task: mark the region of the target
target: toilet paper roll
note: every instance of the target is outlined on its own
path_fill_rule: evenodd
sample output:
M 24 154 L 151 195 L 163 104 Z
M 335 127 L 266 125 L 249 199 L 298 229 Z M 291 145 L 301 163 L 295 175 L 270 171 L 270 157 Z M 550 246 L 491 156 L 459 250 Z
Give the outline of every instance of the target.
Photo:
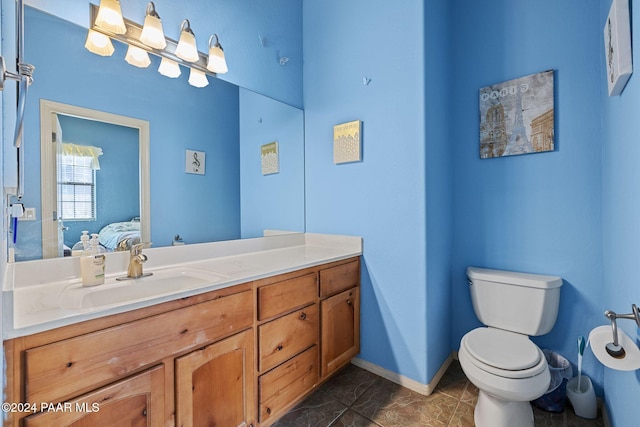
M 612 369 L 624 371 L 631 371 L 640 369 L 640 350 L 631 338 L 620 329 L 618 327 L 618 342 L 624 349 L 626 353 L 624 357 L 619 359 L 613 357 L 606 352 L 606 344 L 613 342 L 612 326 L 605 325 L 594 328 L 589 335 L 589 344 L 594 354 L 599 361 L 606 366 Z

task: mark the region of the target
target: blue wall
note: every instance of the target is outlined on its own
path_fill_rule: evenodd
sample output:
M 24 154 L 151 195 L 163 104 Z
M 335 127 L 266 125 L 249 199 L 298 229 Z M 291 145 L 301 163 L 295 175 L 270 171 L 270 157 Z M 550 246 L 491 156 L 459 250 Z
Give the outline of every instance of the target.
M 305 141 L 306 175 L 306 224 L 308 232 L 331 233 L 363 236 L 364 245 L 362 271 L 361 358 L 426 384 L 434 372 L 431 365 L 427 370 L 427 310 L 425 226 L 425 108 L 424 1 L 414 0 L 392 3 L 361 0 L 343 1 L 339 0 L 305 0 L 303 4 Z M 363 162 L 337 165 L 333 163 L 333 126 L 356 119 L 363 120 Z M 449 352 L 448 337 L 443 342 L 435 343 Z M 371 80 L 368 85 L 363 84 L 363 76 Z
M 70 247 L 79 241 L 82 230 L 86 230 L 90 233 L 97 233 L 109 223 L 127 221 L 136 216 L 140 216 L 140 198 L 138 182 L 139 178 L 139 139 L 138 130 L 130 128 L 68 116 L 58 115 L 59 120 L 62 130 L 62 142 L 101 147 L 104 153 L 99 157 L 100 169 L 96 171 L 96 221 L 64 221 L 64 225 L 69 228 L 64 233 L 65 244 Z
M 303 232 L 305 228 L 304 217 L 304 115 L 302 110 L 296 108 L 244 89 L 240 89 L 240 152 L 241 238 L 262 237 L 265 229 Z M 261 146 L 275 141 L 278 142 L 279 158 L 279 173 L 262 176 L 261 163 Z
M 470 265 L 492 268 L 558 275 L 564 279 L 558 320 L 552 332 L 533 340 L 542 347 L 558 351 L 575 364 L 577 360 L 576 338 L 579 333 L 586 337 L 593 327 L 602 323 L 603 270 L 602 259 L 602 142 L 601 103 L 602 25 L 599 0 L 579 2 L 550 0 L 523 1 L 493 0 L 486 2 L 455 0 L 453 4 L 453 108 L 452 124 L 453 128 L 454 219 L 452 277 L 452 307 L 450 317 L 453 322 L 451 349 L 456 350 L 464 333 L 480 325 L 474 314 L 465 277 L 465 268 Z M 555 69 L 555 152 L 479 160 L 479 88 L 548 69 Z M 603 368 L 588 351 L 583 368 L 598 386 L 602 386 Z
M 640 286 L 638 282 L 638 255 L 640 251 L 640 187 L 639 182 L 640 146 L 637 139 L 640 134 L 640 82 L 638 78 L 638 65 L 640 61 L 640 10 L 637 6 L 632 8 L 632 45 L 634 49 L 633 61 L 635 70 L 622 94 L 614 97 L 609 97 L 607 92 L 604 55 L 600 61 L 601 71 L 599 85 L 602 95 L 603 122 L 605 131 L 603 137 L 603 245 L 604 273 L 602 310 L 610 309 L 619 313 L 629 313 L 632 302 L 640 306 Z M 640 418 L 639 398 L 640 394 L 640 371 L 630 372 L 616 371 L 606 368 L 604 376 L 605 399 L 613 426 L 626 426 L 637 425 Z M 624 320 L 618 322 L 618 326 L 636 341 L 640 343 L 640 331 L 632 321 Z M 604 28 L 611 2 L 607 0 L 601 2 L 600 28 Z M 603 41 L 597 51 L 603 52 Z M 602 316 L 599 321 L 604 324 L 605 320 Z
M 441 366 L 451 350 L 447 344 L 451 335 L 451 268 L 453 220 L 452 210 L 453 192 L 453 178 L 451 132 L 452 116 L 452 83 L 451 74 L 452 48 L 451 39 L 447 35 L 452 25 L 451 8 L 448 0 L 425 1 L 425 54 L 423 59 L 425 63 L 425 139 L 426 245 L 426 258 L 427 274 L 426 278 L 427 300 L 426 310 L 427 324 L 427 377 L 429 381 Z

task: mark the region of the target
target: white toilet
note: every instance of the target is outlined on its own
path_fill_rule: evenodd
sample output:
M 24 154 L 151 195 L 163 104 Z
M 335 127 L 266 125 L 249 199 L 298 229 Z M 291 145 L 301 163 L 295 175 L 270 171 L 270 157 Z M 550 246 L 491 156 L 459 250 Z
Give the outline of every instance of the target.
M 480 389 L 474 415 L 476 427 L 533 427 L 534 421 L 530 401 L 542 396 L 547 390 L 550 382 L 550 374 L 544 354 L 528 337 L 547 334 L 554 325 L 557 317 L 562 279 L 558 277 L 468 267 L 467 274 L 474 310 L 480 321 L 487 326 L 472 330 L 462 338 L 458 355 L 461 366 L 468 379 Z

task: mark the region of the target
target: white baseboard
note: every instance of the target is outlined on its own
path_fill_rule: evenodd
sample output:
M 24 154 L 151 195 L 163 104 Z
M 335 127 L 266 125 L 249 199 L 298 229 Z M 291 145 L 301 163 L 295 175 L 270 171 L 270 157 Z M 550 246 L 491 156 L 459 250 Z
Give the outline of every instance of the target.
M 404 387 L 426 396 L 430 395 L 435 389 L 440 380 L 454 359 L 453 354 L 448 356 L 448 357 L 435 375 L 430 383 L 424 384 L 412 379 L 391 371 L 359 358 L 352 359 L 351 363 L 359 367 L 375 374 Z

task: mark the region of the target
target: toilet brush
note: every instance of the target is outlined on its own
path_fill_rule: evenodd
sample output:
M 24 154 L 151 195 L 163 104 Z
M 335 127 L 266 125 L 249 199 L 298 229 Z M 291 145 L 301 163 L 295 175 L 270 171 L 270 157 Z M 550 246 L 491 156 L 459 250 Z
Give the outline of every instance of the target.
M 578 369 L 577 390 L 580 391 L 581 389 L 580 387 L 581 383 L 581 379 L 582 361 L 585 345 L 585 341 L 582 335 L 579 335 L 577 340 L 578 352 Z
M 597 404 L 594 390 L 590 379 L 587 375 L 582 381 L 582 362 L 585 345 L 588 345 L 583 337 L 579 334 L 577 343 L 578 347 L 578 373 L 577 378 L 573 378 L 566 384 L 567 396 L 573 407 L 575 414 L 580 417 L 589 419 L 593 419 L 597 417 Z

